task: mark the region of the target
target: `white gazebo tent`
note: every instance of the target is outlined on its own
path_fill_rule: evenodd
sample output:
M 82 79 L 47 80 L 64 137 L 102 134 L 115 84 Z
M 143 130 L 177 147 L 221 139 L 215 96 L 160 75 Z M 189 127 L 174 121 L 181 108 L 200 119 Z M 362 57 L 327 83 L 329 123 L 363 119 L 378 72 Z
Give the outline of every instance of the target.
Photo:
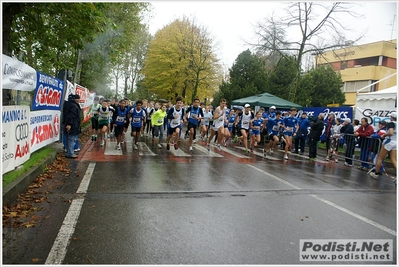
M 391 112 L 396 111 L 397 107 L 397 98 L 398 90 L 397 85 L 383 90 L 367 93 L 358 93 L 356 99 L 356 106 L 355 118 L 360 120 L 363 116 L 371 119 L 373 125 L 375 128 L 380 120 L 389 120 L 389 116 Z

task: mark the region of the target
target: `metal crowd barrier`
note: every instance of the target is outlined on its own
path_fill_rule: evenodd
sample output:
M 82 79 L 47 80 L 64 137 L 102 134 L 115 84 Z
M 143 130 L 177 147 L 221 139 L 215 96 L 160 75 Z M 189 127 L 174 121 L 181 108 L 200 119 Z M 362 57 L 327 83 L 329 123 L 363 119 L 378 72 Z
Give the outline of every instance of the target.
M 374 137 L 357 137 L 353 134 L 342 134 L 337 138 L 330 138 L 330 149 L 336 150 L 336 146 L 343 149 L 343 153 L 340 149 L 336 157 L 342 160 L 348 159 L 352 159 L 353 162 L 368 164 L 370 168 L 375 165 L 380 150 L 382 146 L 382 139 Z

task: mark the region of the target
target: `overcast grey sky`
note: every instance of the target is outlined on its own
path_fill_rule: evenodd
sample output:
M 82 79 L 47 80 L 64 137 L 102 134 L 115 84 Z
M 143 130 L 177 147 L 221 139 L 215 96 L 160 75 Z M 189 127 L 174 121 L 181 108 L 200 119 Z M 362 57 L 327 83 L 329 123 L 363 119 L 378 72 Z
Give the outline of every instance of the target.
M 150 33 L 154 35 L 157 31 L 176 19 L 181 18 L 185 15 L 187 17 L 196 19 L 198 25 L 205 26 L 209 31 L 214 40 L 219 43 L 219 47 L 218 56 L 226 69 L 231 67 L 234 61 L 239 54 L 250 47 L 246 45 L 243 40 L 250 41 L 255 41 L 254 36 L 254 28 L 252 25 L 270 15 L 274 11 L 277 15 L 281 14 L 281 2 L 257 1 L 150 1 L 154 8 L 153 17 L 149 22 L 150 28 Z M 364 7 L 356 8 L 356 12 L 364 15 L 363 17 L 346 21 L 350 25 L 353 30 L 354 35 L 369 29 L 364 38 L 359 44 L 369 43 L 378 41 L 396 39 L 398 30 L 397 23 L 397 2 L 378 2 L 376 1 L 364 2 L 356 1 Z M 350 35 L 346 37 L 350 40 Z

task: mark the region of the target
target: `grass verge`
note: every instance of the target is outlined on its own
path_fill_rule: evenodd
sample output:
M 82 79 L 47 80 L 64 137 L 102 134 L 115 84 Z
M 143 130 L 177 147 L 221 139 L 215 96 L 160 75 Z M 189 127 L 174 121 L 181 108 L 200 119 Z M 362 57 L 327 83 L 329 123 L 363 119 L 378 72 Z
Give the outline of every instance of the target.
M 19 168 L 4 174 L 3 173 L 2 180 L 2 185 L 3 187 L 15 180 L 16 178 L 25 173 L 31 170 L 32 168 L 37 166 L 41 164 L 54 150 L 55 149 L 50 146 L 46 146 L 32 153 L 28 161 L 27 161 L 20 166 L 23 166 Z

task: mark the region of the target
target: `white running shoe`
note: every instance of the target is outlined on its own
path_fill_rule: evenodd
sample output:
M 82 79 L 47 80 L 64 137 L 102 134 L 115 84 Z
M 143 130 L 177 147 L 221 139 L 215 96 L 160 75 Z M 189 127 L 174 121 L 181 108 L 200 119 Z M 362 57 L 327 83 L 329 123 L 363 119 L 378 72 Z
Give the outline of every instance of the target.
M 284 159 L 287 160 L 289 159 L 287 155 L 284 155 Z
M 115 148 L 115 149 L 120 150 L 121 150 L 120 145 L 117 145 Z
M 190 151 L 193 151 L 193 147 L 191 145 L 189 148 Z
M 105 143 L 103 139 L 100 145 L 100 146 L 104 146 L 104 142 Z
M 134 144 L 134 149 L 137 150 L 138 150 L 138 145 L 136 144 Z
M 160 144 L 158 144 L 158 148 L 162 149 L 162 145 Z

